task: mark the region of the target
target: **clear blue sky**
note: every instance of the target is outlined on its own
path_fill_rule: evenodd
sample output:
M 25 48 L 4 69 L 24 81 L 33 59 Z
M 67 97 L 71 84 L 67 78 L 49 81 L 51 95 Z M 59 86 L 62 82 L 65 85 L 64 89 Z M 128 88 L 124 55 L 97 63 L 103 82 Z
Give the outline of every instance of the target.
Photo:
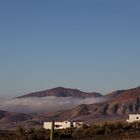
M 59 86 L 74 88 L 77 88 L 84 91 L 96 91 L 104 94 L 114 90 L 135 87 L 140 85 L 140 0 L 21 0 L 1 0 L 0 3 L 0 96 L 15 96 L 34 91 L 42 90 Z

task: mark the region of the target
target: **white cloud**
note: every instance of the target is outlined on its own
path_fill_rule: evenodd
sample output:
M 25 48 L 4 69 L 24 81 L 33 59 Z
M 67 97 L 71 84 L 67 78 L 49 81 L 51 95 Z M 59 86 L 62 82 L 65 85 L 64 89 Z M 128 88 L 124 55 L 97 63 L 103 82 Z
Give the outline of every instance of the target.
M 4 99 L 0 99 L 0 110 L 4 110 L 14 112 L 30 113 L 34 113 L 49 112 L 62 110 L 69 109 L 81 104 L 91 104 L 105 101 L 105 99 L 100 97 L 101 98 L 87 98 L 83 99 L 70 97 L 61 97 L 49 96 L 48 97 L 36 98 L 38 97 L 24 98 Z

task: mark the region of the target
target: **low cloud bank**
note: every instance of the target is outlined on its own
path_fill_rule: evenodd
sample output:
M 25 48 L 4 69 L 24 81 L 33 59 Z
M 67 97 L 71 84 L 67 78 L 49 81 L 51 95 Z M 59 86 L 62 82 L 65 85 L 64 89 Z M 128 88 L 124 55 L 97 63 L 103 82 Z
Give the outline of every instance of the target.
M 106 99 L 101 97 L 99 98 L 87 98 L 83 99 L 70 97 L 61 97 L 50 96 L 46 97 L 39 98 L 35 97 L 27 98 L 23 98 L 5 99 L 0 99 L 0 110 L 4 110 L 13 112 L 28 113 L 34 113 L 49 112 L 58 111 L 68 109 L 70 109 L 78 105 L 83 104 L 90 104 L 102 102 L 106 100 Z

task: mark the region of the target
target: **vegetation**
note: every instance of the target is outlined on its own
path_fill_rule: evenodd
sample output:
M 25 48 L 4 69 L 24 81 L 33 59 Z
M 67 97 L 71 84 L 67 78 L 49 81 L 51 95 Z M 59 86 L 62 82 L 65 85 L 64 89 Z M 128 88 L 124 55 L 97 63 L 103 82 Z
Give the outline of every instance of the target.
M 84 124 L 81 128 L 71 128 L 59 130 L 54 130 L 54 131 L 52 134 L 50 130 L 46 130 L 43 128 L 37 129 L 31 128 L 27 130 L 22 127 L 18 127 L 15 131 L 0 131 L 0 140 L 42 140 L 50 140 L 50 133 L 51 135 L 53 134 L 54 140 L 96 140 L 124 140 L 122 139 L 129 140 L 139 140 L 140 138 L 140 123 L 137 122 L 128 124 L 129 123 L 123 123 L 120 122 L 112 124 L 106 123 L 105 123 L 101 125 L 93 125 L 89 126 Z

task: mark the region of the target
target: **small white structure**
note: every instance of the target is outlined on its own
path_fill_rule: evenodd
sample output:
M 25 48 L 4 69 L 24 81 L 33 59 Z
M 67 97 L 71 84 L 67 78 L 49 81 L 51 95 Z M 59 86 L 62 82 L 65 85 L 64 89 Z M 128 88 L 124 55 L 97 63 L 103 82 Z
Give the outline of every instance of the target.
M 140 114 L 130 114 L 129 117 L 129 119 L 125 120 L 129 123 L 139 121 L 140 121 Z
M 71 122 L 73 123 L 73 127 L 78 128 L 79 128 L 85 123 L 81 122 Z
M 82 126 L 83 124 L 83 122 L 74 122 L 68 121 L 64 121 L 62 122 L 54 122 L 54 129 L 64 129 L 74 127 L 78 128 Z M 42 126 L 46 129 L 51 129 L 52 125 L 52 122 L 44 122 L 44 126 Z

